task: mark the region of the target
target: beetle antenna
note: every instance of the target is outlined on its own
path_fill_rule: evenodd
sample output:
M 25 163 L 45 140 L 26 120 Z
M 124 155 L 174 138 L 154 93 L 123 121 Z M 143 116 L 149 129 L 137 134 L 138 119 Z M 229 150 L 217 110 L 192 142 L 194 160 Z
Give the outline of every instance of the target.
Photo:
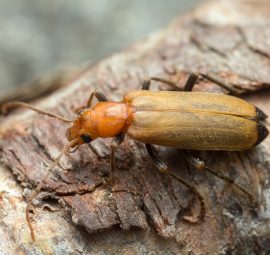
M 62 157 L 69 152 L 70 149 L 77 144 L 78 140 L 74 140 L 70 143 L 64 147 L 64 148 L 51 165 L 47 171 L 46 175 L 43 178 L 32 192 L 28 200 L 26 208 L 26 218 L 27 222 L 31 235 L 32 240 L 35 242 L 35 238 L 34 229 L 31 220 L 30 214 L 29 214 L 31 207 L 33 201 L 41 190 L 43 186 L 44 183 L 47 182 L 50 175 L 54 169 L 59 163 Z
M 62 121 L 67 122 L 72 122 L 72 120 L 67 119 L 64 117 L 39 109 L 26 103 L 22 102 L 15 101 L 13 102 L 8 102 L 3 104 L 1 108 L 1 112 L 5 115 L 11 110 L 18 107 L 24 107 L 32 110 L 44 115 L 46 115 L 50 117 L 56 118 Z

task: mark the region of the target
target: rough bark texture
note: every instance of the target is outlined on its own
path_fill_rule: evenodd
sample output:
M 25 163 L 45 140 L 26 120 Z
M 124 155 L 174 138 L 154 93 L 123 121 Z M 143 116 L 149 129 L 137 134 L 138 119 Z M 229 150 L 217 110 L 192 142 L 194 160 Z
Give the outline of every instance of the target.
M 160 175 L 147 156 L 142 144 L 126 139 L 117 152 L 117 170 L 115 182 L 110 186 L 104 186 L 104 176 L 109 169 L 109 139 L 96 141 L 89 145 L 83 145 L 77 152 L 66 157 L 62 160 L 59 168 L 44 187 L 43 198 L 55 198 L 61 205 L 50 199 L 42 207 L 35 210 L 34 223 L 37 239 L 35 245 L 31 241 L 25 218 L 24 211 L 25 205 L 19 184 L 25 189 L 25 194 L 42 179 L 48 167 L 66 142 L 65 133 L 67 125 L 54 119 L 23 111 L 3 119 L 0 127 L 2 168 L 0 178 L 1 191 L 0 228 L 1 237 L 0 248 L 8 254 L 110 254 L 270 254 L 270 228 L 270 189 L 269 184 L 270 152 L 270 139 L 268 138 L 259 146 L 249 151 L 239 153 L 217 152 L 205 152 L 199 154 L 211 168 L 218 170 L 231 177 L 255 195 L 260 203 L 260 208 L 255 212 L 250 203 L 243 195 L 214 177 L 204 172 L 198 172 L 187 165 L 183 155 L 177 150 L 159 148 L 160 155 L 167 161 L 177 174 L 196 184 L 206 202 L 207 213 L 204 223 L 192 225 L 183 220 L 183 215 L 197 213 L 199 206 L 190 191 L 169 177 Z M 177 19 L 166 29 L 144 39 L 123 52 L 94 65 L 67 87 L 40 102 L 39 106 L 68 117 L 76 117 L 72 110 L 85 103 L 90 92 L 95 88 L 102 91 L 113 100 L 120 100 L 128 91 L 139 89 L 143 79 L 150 76 L 158 76 L 176 80 L 178 71 L 181 75 L 178 86 L 182 86 L 189 72 L 198 71 L 215 75 L 239 89 L 239 93 L 252 92 L 247 98 L 255 103 L 270 115 L 270 92 L 256 93 L 254 92 L 270 86 L 270 34 L 269 1 L 219 1 L 202 6 L 193 12 Z M 220 91 L 218 87 L 207 82 L 201 82 L 195 90 Z M 17 178 L 17 183 L 7 169 L 11 169 Z

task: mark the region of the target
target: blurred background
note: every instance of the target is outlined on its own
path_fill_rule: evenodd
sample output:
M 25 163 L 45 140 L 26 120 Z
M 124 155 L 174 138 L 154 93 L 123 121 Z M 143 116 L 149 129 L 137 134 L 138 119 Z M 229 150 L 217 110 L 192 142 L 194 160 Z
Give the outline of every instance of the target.
M 19 86 L 26 86 L 27 82 L 43 75 L 64 65 L 76 66 L 84 62 L 96 61 L 126 47 L 131 43 L 154 31 L 166 26 L 173 18 L 204 1 L 202 0 L 172 0 L 168 1 L 160 0 L 87 0 L 26 0 L 14 1 L 0 0 L 0 79 L 1 98 L 8 94 Z

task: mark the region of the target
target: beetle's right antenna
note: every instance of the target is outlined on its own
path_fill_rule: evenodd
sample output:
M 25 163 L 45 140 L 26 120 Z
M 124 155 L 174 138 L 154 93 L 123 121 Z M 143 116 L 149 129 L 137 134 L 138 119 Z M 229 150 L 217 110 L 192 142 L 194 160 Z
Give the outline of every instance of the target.
M 5 115 L 9 113 L 8 112 L 15 108 L 20 107 L 24 107 L 32 110 L 44 115 L 46 115 L 50 117 L 56 118 L 62 121 L 67 122 L 72 122 L 72 120 L 67 119 L 61 116 L 48 112 L 37 108 L 26 103 L 22 102 L 15 101 L 13 102 L 8 102 L 3 104 L 1 108 L 1 112 Z
M 28 200 L 26 208 L 26 218 L 27 222 L 31 235 L 32 240 L 35 242 L 35 238 L 34 229 L 31 220 L 30 214 L 29 214 L 31 207 L 33 201 L 41 190 L 43 186 L 44 183 L 47 182 L 48 179 L 50 175 L 54 169 L 59 163 L 61 159 L 64 155 L 68 153 L 71 148 L 77 145 L 78 139 L 72 141 L 72 142 L 65 146 L 61 153 L 60 153 L 52 164 L 47 171 L 46 175 L 43 178 L 32 192 Z

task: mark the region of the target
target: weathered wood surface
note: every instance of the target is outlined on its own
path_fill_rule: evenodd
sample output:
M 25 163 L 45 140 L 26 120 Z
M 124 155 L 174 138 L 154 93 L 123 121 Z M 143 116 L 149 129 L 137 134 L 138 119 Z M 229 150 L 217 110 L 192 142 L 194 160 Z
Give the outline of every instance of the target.
M 207 216 L 202 224 L 193 225 L 182 220 L 184 215 L 198 212 L 198 204 L 188 189 L 168 177 L 159 174 L 147 156 L 142 144 L 126 139 L 117 152 L 117 170 L 115 183 L 108 187 L 103 186 L 104 176 L 109 168 L 109 139 L 96 141 L 90 145 L 83 145 L 76 153 L 63 158 L 60 167 L 45 186 L 41 198 L 54 197 L 61 205 L 50 199 L 43 207 L 35 210 L 34 223 L 37 239 L 35 245 L 31 241 L 24 214 L 25 203 L 22 196 L 22 186 L 27 194 L 30 188 L 41 180 L 48 167 L 66 142 L 65 137 L 66 124 L 28 111 L 19 111 L 7 118 L 3 118 L 0 127 L 2 164 L 0 178 L 1 191 L 0 210 L 1 223 L 0 228 L 1 238 L 0 249 L 7 254 L 185 254 L 269 254 L 270 228 L 270 191 L 269 187 L 270 151 L 270 138 L 254 149 L 243 153 L 211 152 L 199 154 L 212 168 L 218 170 L 231 177 L 255 195 L 260 202 L 260 209 L 255 213 L 247 199 L 236 191 L 216 178 L 204 172 L 198 172 L 187 165 L 181 152 L 173 149 L 160 149 L 160 155 L 167 160 L 176 173 L 196 184 L 206 201 Z M 177 79 L 176 71 L 180 72 L 179 86 L 182 86 L 189 72 L 196 71 L 214 74 L 239 89 L 239 93 L 252 92 L 248 97 L 270 115 L 270 90 L 259 93 L 255 91 L 270 87 L 270 32 L 269 1 L 237 1 L 217 1 L 200 7 L 193 12 L 177 19 L 167 28 L 142 40 L 123 52 L 97 63 L 64 89 L 41 101 L 39 106 L 56 113 L 75 118 L 73 110 L 86 102 L 89 93 L 95 88 L 102 91 L 113 100 L 120 100 L 124 94 L 131 90 L 139 89 L 143 79 L 150 76 L 166 77 L 172 79 Z M 201 82 L 201 86 L 197 86 L 195 90 L 220 91 L 219 88 L 207 82 Z M 18 181 L 17 183 L 8 169 L 12 170 Z

